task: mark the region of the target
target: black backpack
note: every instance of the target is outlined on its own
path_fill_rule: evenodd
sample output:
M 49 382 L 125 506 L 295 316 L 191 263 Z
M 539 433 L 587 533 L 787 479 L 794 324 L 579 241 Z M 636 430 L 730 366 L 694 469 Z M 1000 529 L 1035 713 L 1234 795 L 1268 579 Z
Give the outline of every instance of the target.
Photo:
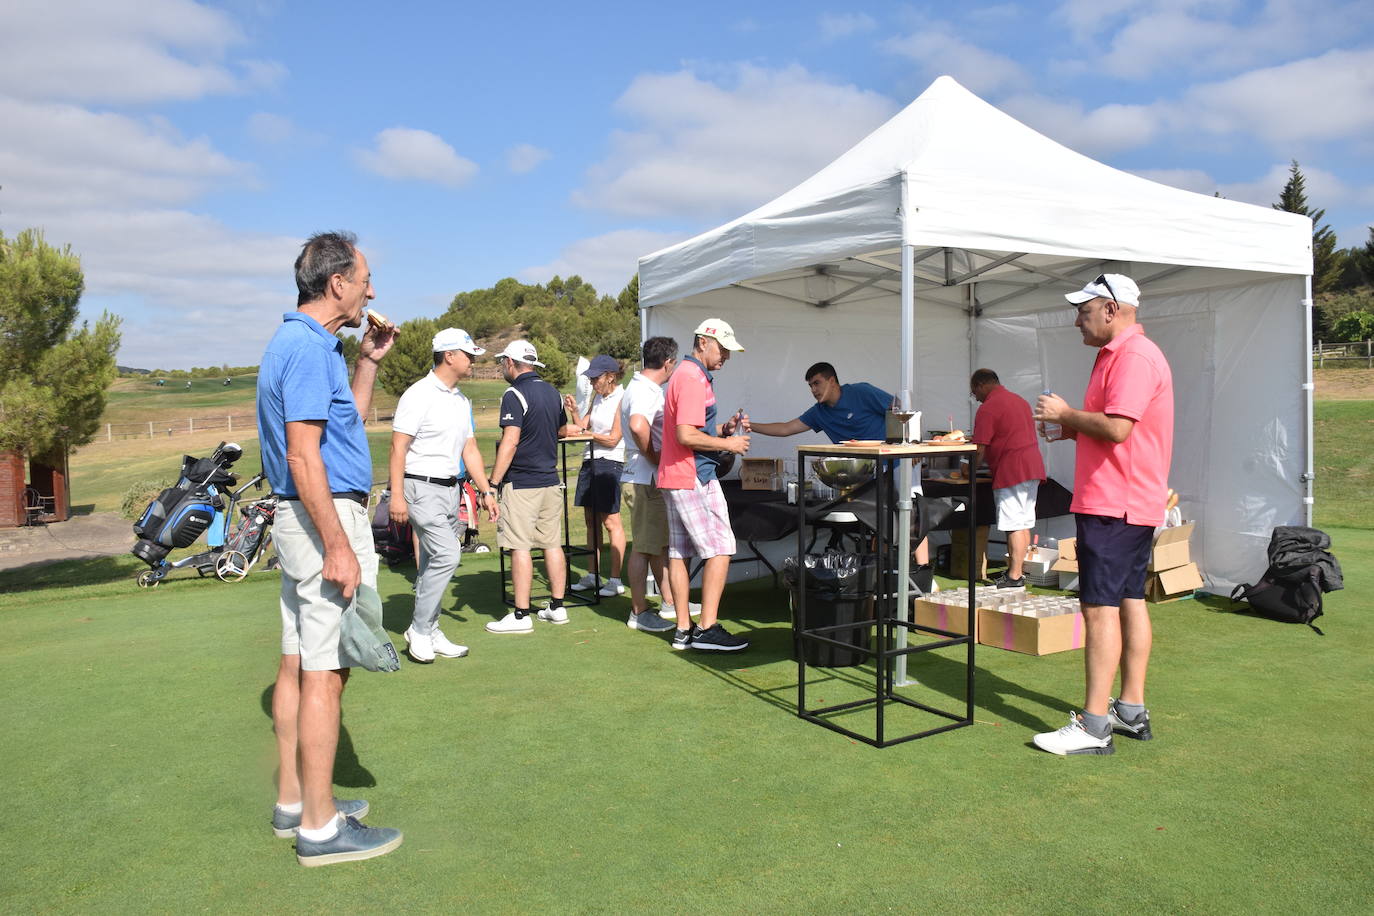
M 1344 588 L 1339 562 L 1329 551 L 1330 537 L 1318 529 L 1299 526 L 1279 526 L 1273 531 L 1268 549 L 1269 566 L 1258 583 L 1247 585 L 1238 585 L 1231 594 L 1232 601 L 1243 600 L 1260 616 L 1283 622 L 1306 624 L 1321 636 L 1325 634 L 1311 622 L 1323 614 L 1323 593 Z

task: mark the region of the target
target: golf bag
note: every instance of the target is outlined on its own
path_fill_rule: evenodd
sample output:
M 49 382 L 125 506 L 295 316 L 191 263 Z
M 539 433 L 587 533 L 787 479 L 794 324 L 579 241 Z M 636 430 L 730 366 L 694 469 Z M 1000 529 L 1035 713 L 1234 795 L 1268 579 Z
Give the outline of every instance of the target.
M 410 523 L 393 523 L 390 517 L 390 490 L 384 490 L 375 508 L 371 525 L 375 549 L 379 557 L 389 568 L 414 559 L 414 553 Z
M 235 443 L 221 442 L 210 458 L 197 458 L 187 455 L 183 456 L 181 475 L 176 485 L 163 490 L 146 508 L 132 529 L 139 539 L 130 552 L 151 567 L 157 567 L 172 549 L 189 547 L 218 521 L 217 537 L 222 539 L 227 519 L 223 514 L 225 504 L 221 490 L 236 483 L 236 477 L 227 470 L 242 454 L 242 448 Z
M 1258 583 L 1237 585 L 1231 596 L 1233 601 L 1245 600 L 1257 614 L 1277 621 L 1306 624 L 1321 636 L 1325 634 L 1311 622 L 1323 614 L 1323 593 L 1343 589 L 1343 579 L 1339 563 L 1328 549 L 1331 543 L 1329 536 L 1320 530 L 1301 526 L 1279 526 L 1274 529 L 1268 549 L 1269 566 Z

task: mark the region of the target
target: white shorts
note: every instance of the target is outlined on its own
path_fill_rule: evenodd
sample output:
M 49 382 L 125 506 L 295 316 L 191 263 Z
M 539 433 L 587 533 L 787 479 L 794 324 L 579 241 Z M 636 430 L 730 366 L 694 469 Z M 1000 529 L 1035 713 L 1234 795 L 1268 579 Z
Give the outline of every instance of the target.
M 334 670 L 340 668 L 339 647 L 341 615 L 350 602 L 343 599 L 340 589 L 322 577 L 324 555 L 322 540 L 306 509 L 299 501 L 283 500 L 278 504 L 272 532 L 281 570 L 280 608 L 283 628 L 281 655 L 299 655 L 302 670 Z M 348 499 L 335 498 L 333 502 L 341 525 L 353 548 L 361 569 L 362 582 L 376 588 L 378 563 L 367 512 L 360 504 Z
M 1033 529 L 1036 522 L 1035 510 L 1037 494 L 1040 480 L 1029 480 L 1006 488 L 994 489 L 993 493 L 996 503 L 998 519 L 998 529 L 1004 532 Z

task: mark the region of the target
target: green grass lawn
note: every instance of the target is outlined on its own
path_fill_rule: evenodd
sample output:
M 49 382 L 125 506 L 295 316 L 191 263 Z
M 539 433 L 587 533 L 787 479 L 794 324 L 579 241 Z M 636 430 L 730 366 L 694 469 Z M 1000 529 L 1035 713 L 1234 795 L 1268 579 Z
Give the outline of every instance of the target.
M 0 718 L 10 790 L 0 845 L 0 907 L 6 911 L 276 912 L 288 909 L 604 912 L 1355 912 L 1367 908 L 1374 796 L 1365 763 L 1370 729 L 1360 725 L 1370 683 L 1374 606 L 1358 587 L 1329 596 L 1324 639 L 1307 629 L 1221 611 L 1222 602 L 1191 600 L 1158 606 L 1150 701 L 1157 739 L 1145 744 L 1122 739 L 1113 758 L 1057 758 L 1028 748 L 1032 733 L 1057 727 L 1082 693 L 1081 652 L 1037 658 L 979 647 L 975 726 L 879 751 L 797 719 L 789 624 L 780 596 L 762 583 L 730 587 L 724 611 L 755 643 L 746 655 L 720 659 L 670 651 L 664 638 L 627 630 L 625 598 L 572 611 L 572 624 L 521 637 L 491 637 L 481 626 L 499 613 L 495 556 L 466 557 L 442 625 L 472 656 L 384 675 L 357 673 L 348 689 L 337 775 L 340 795 L 370 799 L 370 822 L 406 831 L 399 852 L 371 862 L 304 871 L 269 829 L 272 741 L 268 707 L 277 651 L 276 574 L 256 571 L 241 584 L 183 578 L 140 592 L 126 578 L 0 595 Z M 913 697 L 957 709 L 961 668 L 950 652 L 913 661 Z M 866 669 L 809 669 L 808 694 L 820 704 L 857 694 Z M 398 641 L 410 611 L 408 574 L 382 570 L 386 626 Z M 1336 548 L 1349 572 L 1374 562 L 1374 531 L 1336 529 Z
M 134 558 L 108 557 L 0 574 L 0 716 L 10 791 L 0 843 L 0 910 L 7 912 L 276 912 L 288 909 L 373 911 L 785 913 L 812 912 L 1366 912 L 1373 887 L 1374 787 L 1367 766 L 1371 729 L 1363 724 L 1373 670 L 1374 604 L 1360 586 L 1374 555 L 1368 456 L 1374 453 L 1374 400 L 1318 402 L 1317 523 L 1332 532 L 1348 589 L 1326 596 L 1325 635 L 1228 611 L 1229 602 L 1208 597 L 1156 606 L 1150 701 L 1156 741 L 1118 740 L 1114 757 L 1055 758 L 1027 746 L 1033 733 L 1058 727 L 1082 699 L 1082 653 L 1033 657 L 978 647 L 975 726 L 880 751 L 797 719 L 786 598 L 763 582 L 729 586 L 722 616 L 754 642 L 748 654 L 720 659 L 670 651 L 664 638 L 626 629 L 627 599 L 572 610 L 572 624 L 517 638 L 486 635 L 482 624 L 501 615 L 496 555 L 467 556 L 445 603 L 444 630 L 473 654 L 385 675 L 358 672 L 348 690 L 336 777 L 339 795 L 370 799 L 369 822 L 406 831 L 400 851 L 375 861 L 307 871 L 268 829 L 273 761 L 268 705 L 278 650 L 277 575 L 259 568 L 237 585 L 179 575 L 151 591 L 133 587 Z M 158 449 L 85 449 L 73 462 L 75 503 L 113 510 L 129 480 L 174 473 L 181 446 Z M 962 702 L 960 654 L 944 649 L 912 660 L 910 697 L 954 710 Z M 816 705 L 857 697 L 872 676 L 868 668 L 808 669 L 807 695 Z M 408 620 L 413 569 L 380 571 L 386 626 L 398 643 Z M 384 477 L 389 431 L 371 433 L 375 479 Z M 243 439 L 243 473 L 256 471 L 256 439 Z M 488 462 L 495 442 L 492 420 L 478 416 Z M 927 724 L 902 712 L 896 727 Z M 848 723 L 871 730 L 871 713 Z

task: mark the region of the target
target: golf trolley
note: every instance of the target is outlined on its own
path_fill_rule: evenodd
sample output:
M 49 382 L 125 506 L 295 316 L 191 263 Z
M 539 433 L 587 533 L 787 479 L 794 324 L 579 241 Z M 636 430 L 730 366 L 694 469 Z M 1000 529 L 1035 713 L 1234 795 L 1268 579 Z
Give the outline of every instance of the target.
M 270 496 L 239 505 L 244 492 L 251 487 L 261 488 L 264 477 L 260 473 L 226 496 L 224 490 L 235 485 L 238 478 L 227 469 L 243 454 L 237 443 L 221 443 L 210 458 L 183 457 L 181 477 L 175 486 L 164 490 L 151 502 L 133 528 L 139 540 L 130 551 L 152 568 L 137 575 L 137 584 L 144 588 L 156 587 L 172 570 L 194 568 L 202 578 L 212 573 L 224 582 L 243 579 L 266 551 L 271 539 L 270 531 L 276 509 L 277 497 Z M 170 563 L 165 559 L 171 550 L 190 546 L 205 533 L 209 549 Z M 237 514 L 243 517 L 231 534 L 229 522 Z

